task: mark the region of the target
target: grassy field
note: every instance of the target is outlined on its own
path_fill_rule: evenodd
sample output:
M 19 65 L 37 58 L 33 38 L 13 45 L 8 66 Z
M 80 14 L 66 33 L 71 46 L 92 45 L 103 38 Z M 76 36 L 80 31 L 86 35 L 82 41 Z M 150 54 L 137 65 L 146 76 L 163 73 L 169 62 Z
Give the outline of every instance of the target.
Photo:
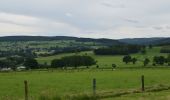
M 36 100 L 41 94 L 60 95 L 71 94 L 84 93 L 88 93 L 88 94 L 92 93 L 92 79 L 96 77 L 97 83 L 97 90 L 98 92 L 105 91 L 115 91 L 133 89 L 140 89 L 141 84 L 140 83 L 140 77 L 141 75 L 145 75 L 146 80 L 145 84 L 147 85 L 145 86 L 152 86 L 162 84 L 166 85 L 170 84 L 170 79 L 166 76 L 170 76 L 170 69 L 136 69 L 132 70 L 124 69 L 125 70 L 106 71 L 96 70 L 92 70 L 76 71 L 68 71 L 40 72 L 36 71 L 28 72 L 6 73 L 1 73 L 0 76 L 0 100 L 10 98 L 9 100 L 13 99 L 16 100 L 22 99 L 24 95 L 24 86 L 23 82 L 24 80 L 28 80 L 29 84 L 29 96 L 33 98 L 33 100 Z
M 152 92 L 146 93 L 132 94 L 119 97 L 114 98 L 114 100 L 169 100 L 170 98 L 170 93 L 169 95 L 170 91 L 168 90 L 164 90 L 166 91 L 158 92 Z M 105 98 L 107 99 L 102 99 L 105 100 L 113 100 L 113 98 Z
M 97 63 L 100 67 L 100 68 L 104 67 L 105 68 L 111 68 L 113 63 L 117 65 L 119 67 L 143 67 L 143 62 L 144 58 L 149 58 L 151 61 L 152 62 L 154 56 L 161 56 L 159 55 L 167 56 L 167 54 L 160 53 L 160 48 L 162 47 L 155 47 L 152 49 L 147 49 L 147 53 L 144 55 L 140 53 L 136 54 L 133 54 L 132 57 L 136 57 L 139 60 L 136 65 L 130 64 L 126 65 L 128 64 L 122 63 L 122 58 L 124 57 L 120 55 L 116 56 L 107 56 L 95 55 L 92 51 L 84 52 L 79 53 L 79 55 L 83 55 L 87 54 L 87 55 L 91 56 L 98 61 Z M 50 66 L 50 64 L 53 59 L 57 59 L 65 56 L 75 55 L 75 53 L 69 53 L 67 54 L 61 54 L 53 56 L 46 57 L 42 57 L 38 58 L 37 59 L 39 63 L 44 64 L 46 61 Z M 152 64 L 153 63 L 150 63 L 150 67 Z
M 38 71 L 16 72 L 0 73 L 0 100 L 23 100 L 24 96 L 24 80 L 28 80 L 29 90 L 29 97 L 33 100 L 38 100 L 40 96 L 54 96 L 58 95 L 60 96 L 78 94 L 92 94 L 92 79 L 96 77 L 97 83 L 97 93 L 104 93 L 101 95 L 105 95 L 109 92 L 118 93 L 121 91 L 128 91 L 132 89 L 140 90 L 141 86 L 141 82 L 140 79 L 141 75 L 145 75 L 145 84 L 147 87 L 158 86 L 167 85 L 165 86 L 170 86 L 170 80 L 169 78 L 170 74 L 170 70 L 167 66 L 163 67 L 151 68 L 144 68 L 142 62 L 141 62 L 144 58 L 148 57 L 152 61 L 152 57 L 158 55 L 162 55 L 166 56 L 166 54 L 159 54 L 160 47 L 156 47 L 153 49 L 148 49 L 146 55 L 138 54 L 133 54 L 132 56 L 136 57 L 141 60 L 135 65 L 131 64 L 125 65 L 127 64 L 122 63 L 122 56 L 98 56 L 94 55 L 92 51 L 86 52 L 82 52 L 78 55 L 82 55 L 86 54 L 91 56 L 97 60 L 100 68 L 105 67 L 109 68 L 114 62 L 118 66 L 116 70 L 112 71 L 111 69 L 104 70 L 98 69 L 92 69 L 94 68 L 79 70 L 81 69 L 69 70 L 64 70 L 66 71 L 60 70 Z M 167 90 L 163 91 L 155 92 L 137 93 L 133 93 L 125 95 L 118 97 L 114 97 L 114 100 L 141 100 L 146 99 L 150 100 L 157 99 L 164 100 L 170 97 L 168 88 Z M 74 55 L 74 53 L 70 53 L 68 54 L 62 54 L 54 56 L 37 58 L 38 62 L 43 64 L 44 62 L 48 62 L 50 65 L 51 60 L 65 56 Z M 103 100 L 113 100 L 112 94 L 109 98 L 103 98 Z M 128 67 L 136 67 L 135 69 L 131 69 Z M 147 67 L 151 67 L 151 63 L 150 65 Z

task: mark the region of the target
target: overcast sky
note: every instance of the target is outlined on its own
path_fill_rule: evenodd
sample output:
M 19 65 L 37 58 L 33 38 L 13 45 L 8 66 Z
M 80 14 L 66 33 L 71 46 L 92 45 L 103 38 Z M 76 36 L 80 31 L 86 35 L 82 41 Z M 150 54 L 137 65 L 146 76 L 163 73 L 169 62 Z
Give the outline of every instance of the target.
M 101 38 L 110 38 L 114 39 L 123 38 L 129 38 L 152 37 L 170 37 L 170 0 L 0 0 L 0 36 L 19 35 L 30 35 L 53 36 L 75 36 L 80 37 Z

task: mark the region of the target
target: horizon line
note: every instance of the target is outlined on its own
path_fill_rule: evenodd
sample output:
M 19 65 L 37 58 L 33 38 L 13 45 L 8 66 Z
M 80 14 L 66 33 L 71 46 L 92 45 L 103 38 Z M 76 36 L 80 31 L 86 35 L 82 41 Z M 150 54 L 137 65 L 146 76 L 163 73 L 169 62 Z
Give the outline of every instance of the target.
M 134 37 L 120 38 L 116 39 L 112 38 L 97 38 L 91 37 L 93 38 L 87 37 L 82 37 L 76 36 L 72 36 L 58 35 L 52 35 L 54 36 L 48 35 L 3 35 L 5 36 L 0 36 L 1 38 L 6 37 L 69 37 L 80 38 L 84 38 L 97 39 L 110 39 L 115 40 L 128 39 L 138 39 L 147 38 L 145 39 L 150 38 L 170 38 L 170 37 Z

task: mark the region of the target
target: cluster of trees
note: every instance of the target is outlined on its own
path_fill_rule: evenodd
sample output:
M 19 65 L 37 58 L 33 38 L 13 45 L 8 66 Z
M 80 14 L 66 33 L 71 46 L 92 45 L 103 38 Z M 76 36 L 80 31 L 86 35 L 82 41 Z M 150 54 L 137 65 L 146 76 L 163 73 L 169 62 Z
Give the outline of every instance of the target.
M 62 48 L 56 47 L 52 47 L 49 49 L 47 50 L 49 51 L 53 51 L 49 53 L 46 53 L 38 54 L 38 56 L 42 56 L 43 57 L 55 55 L 63 53 L 74 53 L 84 51 L 88 51 L 93 50 L 89 47 L 79 46 L 74 46 L 70 47 L 66 47 Z
M 163 56 L 155 56 L 153 59 L 153 64 L 154 66 L 158 65 L 162 65 L 166 64 L 170 65 L 170 56 L 169 54 L 167 58 Z
M 33 52 L 32 51 L 34 50 L 30 49 L 25 49 L 13 50 L 9 50 L 11 49 L 4 51 L 0 50 L 0 57 L 5 57 L 14 56 L 18 55 L 16 56 L 29 57 L 34 57 L 34 58 L 38 56 Z
M 154 56 L 153 59 L 153 66 L 159 65 L 163 65 L 166 64 L 170 66 L 170 55 L 169 53 L 168 57 L 160 56 Z M 133 63 L 134 64 L 138 61 L 140 61 L 138 59 L 134 57 L 133 59 L 130 55 L 127 55 L 123 57 L 122 61 L 127 64 L 129 63 Z M 149 58 L 144 58 L 146 59 L 142 60 L 144 66 L 146 66 L 151 62 Z
M 68 67 L 75 67 L 76 68 L 80 66 L 84 66 L 88 67 L 92 65 L 95 65 L 96 63 L 95 59 L 91 58 L 93 57 L 87 56 L 83 56 L 76 55 L 72 56 L 63 57 L 60 59 L 56 59 L 52 60 L 51 65 L 51 67 L 57 68 Z
M 96 55 L 124 55 L 136 53 L 141 52 L 139 51 L 146 49 L 142 47 L 144 46 L 134 45 L 124 45 L 122 46 L 116 46 L 104 48 L 95 49 L 94 52 Z
M 20 66 L 25 66 L 27 70 L 28 69 L 35 69 L 39 67 L 37 66 L 39 66 L 37 61 L 33 58 L 26 58 L 18 56 L 11 56 L 13 57 L 8 57 L 5 59 L 0 60 L 0 68 L 10 68 L 14 70 L 18 69 L 16 68 Z
M 18 41 L 12 42 L 8 41 L 10 42 L 0 42 L 0 47 L 1 45 L 0 52 L 0 57 L 14 56 L 15 55 L 26 57 L 34 57 L 34 58 L 38 56 L 49 56 L 58 54 L 63 53 L 71 53 L 84 51 L 88 51 L 93 49 L 92 46 L 92 44 L 87 44 L 83 42 L 81 43 L 75 42 L 71 43 L 71 41 L 64 41 L 62 44 L 62 41 L 57 41 L 57 43 L 54 42 L 56 41 L 48 41 L 44 42 L 36 41 Z M 35 52 L 48 52 L 46 53 L 33 53 Z M 63 46 L 57 46 L 61 44 Z
M 27 69 L 38 69 L 39 67 L 39 65 L 36 59 L 32 58 L 26 58 L 23 64 Z
M 133 58 L 129 55 L 127 55 L 123 57 L 122 61 L 127 64 L 130 63 L 136 64 L 137 61 L 139 61 L 137 58 L 133 57 Z M 142 61 L 144 66 L 147 66 L 150 62 L 151 61 L 147 58 L 146 58 Z
M 123 62 L 125 62 L 127 64 L 131 62 L 134 64 L 136 64 L 137 60 L 137 58 L 133 58 L 129 55 L 127 55 L 123 57 Z
M 38 56 L 47 57 L 45 56 L 50 56 L 62 53 L 74 53 L 84 51 L 88 51 L 92 50 L 92 48 L 83 46 L 74 46 L 70 47 L 62 47 L 64 48 L 58 47 L 52 47 L 44 49 L 38 48 L 28 48 L 30 47 L 23 48 L 19 48 L 16 50 L 9 49 L 7 50 L 0 50 L 0 57 L 2 57 L 15 56 L 15 55 L 24 57 L 35 58 Z M 42 50 L 50 52 L 48 53 L 42 53 L 38 54 L 33 51 L 36 51 L 38 52 Z
M 51 67 L 46 64 L 48 63 L 43 64 L 45 65 L 38 64 L 37 60 L 33 58 L 28 58 L 27 56 L 27 58 L 19 56 L 10 56 L 12 57 L 8 57 L 5 59 L 1 59 L 0 62 L 0 69 L 3 68 L 10 68 L 14 70 L 18 69 L 17 68 L 17 67 L 24 66 L 26 70 L 27 69 L 34 69 Z M 56 68 L 69 67 L 74 67 L 76 68 L 80 66 L 86 66 L 87 68 L 92 65 L 95 65 L 96 63 L 95 59 L 92 58 L 92 57 L 84 55 L 84 56 L 75 55 L 73 56 L 69 56 L 63 57 L 60 59 L 56 59 L 52 60 L 51 65 L 52 68 Z
M 160 52 L 163 53 L 170 53 L 170 46 L 165 46 L 161 48 Z

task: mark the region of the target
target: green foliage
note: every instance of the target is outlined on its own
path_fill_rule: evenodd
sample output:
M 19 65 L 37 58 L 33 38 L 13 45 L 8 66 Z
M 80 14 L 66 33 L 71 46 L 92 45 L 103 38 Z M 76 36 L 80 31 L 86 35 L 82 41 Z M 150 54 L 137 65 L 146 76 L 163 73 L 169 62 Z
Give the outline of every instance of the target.
M 52 59 L 51 66 L 51 67 L 56 68 L 61 68 L 65 66 L 65 62 L 61 59 L 54 59 L 53 61 Z
M 80 66 L 90 66 L 96 64 L 96 62 L 92 57 L 88 56 L 83 56 L 75 55 L 73 56 L 69 56 L 63 57 L 60 59 L 56 59 L 52 60 L 51 65 L 53 67 L 61 68 L 62 67 L 75 67 L 76 68 Z
M 4 57 L 17 55 L 25 57 L 33 57 L 46 56 L 50 56 L 63 53 L 70 53 L 84 51 L 89 51 L 99 47 L 104 47 L 114 45 L 119 45 L 123 44 L 121 43 L 117 40 L 105 39 L 94 39 L 70 37 L 31 37 L 23 36 L 25 37 L 20 36 L 18 37 L 0 37 L 0 57 Z
M 170 62 L 170 54 L 168 54 L 167 61 L 169 64 Z
M 117 67 L 116 64 L 112 64 L 112 68 L 116 68 Z
M 26 58 L 24 63 L 24 67 L 25 65 L 27 69 L 35 69 L 39 68 L 38 65 L 38 63 L 36 59 L 30 58 Z
M 121 46 L 116 46 L 104 48 L 95 49 L 94 52 L 96 55 L 125 55 L 130 54 L 137 53 L 141 50 L 142 46 L 136 45 L 125 45 Z
M 133 64 L 136 64 L 137 60 L 137 58 L 132 58 L 131 60 Z
M 153 61 L 154 63 L 160 65 L 164 65 L 165 62 L 166 64 L 166 58 L 163 56 L 154 56 Z
M 143 62 L 145 58 L 146 58 L 150 59 L 152 64 L 154 63 L 152 59 L 153 59 L 153 57 L 157 55 L 166 57 L 167 59 L 167 54 L 165 53 L 160 53 L 160 51 L 161 47 L 155 47 L 152 49 L 145 49 L 147 50 L 147 54 L 145 55 L 140 54 L 142 53 L 130 54 L 131 58 L 136 58 L 137 60 L 136 64 L 135 65 L 131 64 L 127 64 L 122 62 L 122 60 L 124 56 L 122 55 L 113 55 L 115 56 L 109 55 L 96 55 L 91 51 L 81 52 L 78 54 L 76 55 L 83 55 L 87 54 L 87 55 L 92 57 L 93 58 L 97 61 L 97 65 L 101 68 L 111 68 L 111 66 L 113 63 L 113 61 L 115 65 L 116 64 L 118 68 L 121 67 L 129 67 L 127 68 L 133 67 L 137 67 L 135 68 L 141 67 L 143 66 Z M 65 56 L 71 56 L 76 54 L 74 53 L 63 53 L 65 54 L 54 55 L 56 56 L 43 57 L 35 58 L 37 59 L 39 63 L 44 64 L 44 62 L 47 62 L 48 65 L 50 65 L 52 60 L 55 59 L 60 59 Z M 92 66 L 92 68 L 96 68 L 96 66 Z M 132 61 L 128 63 L 133 63 Z M 148 67 L 152 67 L 151 65 Z M 162 65 L 158 65 L 156 66 L 160 66 Z
M 132 61 L 132 59 L 130 55 L 127 55 L 123 57 L 123 62 L 125 62 L 127 64 Z
M 141 52 L 142 54 L 146 54 L 146 49 L 142 49 Z
M 149 49 L 152 49 L 153 47 L 154 46 L 150 44 L 149 47 Z
M 170 53 L 170 46 L 163 46 L 160 51 L 162 53 Z
M 147 58 L 146 57 L 143 63 L 144 63 L 144 66 L 147 66 L 150 62 L 151 61 Z
M 24 61 L 24 58 L 19 56 L 11 56 L 13 57 L 8 57 L 2 60 L 0 60 L 0 67 L 3 68 L 13 68 L 11 69 L 16 70 L 17 66 L 22 65 Z
M 19 65 L 23 64 L 24 60 L 24 57 L 18 56 L 10 56 L 12 57 L 7 57 L 6 59 L 15 63 L 15 65 Z
M 99 68 L 99 65 L 96 65 L 96 68 Z

